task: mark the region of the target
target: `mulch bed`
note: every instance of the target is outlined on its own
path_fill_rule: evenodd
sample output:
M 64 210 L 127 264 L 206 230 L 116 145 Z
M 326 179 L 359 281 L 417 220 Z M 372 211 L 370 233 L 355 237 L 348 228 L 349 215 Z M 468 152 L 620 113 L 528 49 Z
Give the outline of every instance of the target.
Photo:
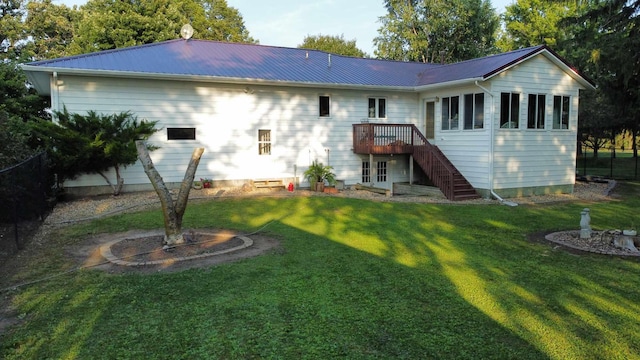
M 156 261 L 187 257 L 210 253 L 211 254 L 243 245 L 243 240 L 235 236 L 235 234 L 228 232 L 224 232 L 212 234 L 206 233 L 194 233 L 192 232 L 187 235 L 187 242 L 167 249 L 163 249 L 163 235 L 150 236 L 130 239 L 125 239 L 112 245 L 111 250 L 112 254 L 118 258 L 130 262 L 141 262 Z

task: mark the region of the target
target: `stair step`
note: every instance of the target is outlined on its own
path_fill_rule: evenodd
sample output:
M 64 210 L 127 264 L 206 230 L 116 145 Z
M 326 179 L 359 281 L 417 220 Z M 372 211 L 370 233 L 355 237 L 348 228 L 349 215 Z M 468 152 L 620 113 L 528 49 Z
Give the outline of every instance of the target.
M 458 194 L 454 195 L 454 200 L 456 201 L 467 200 L 471 200 L 480 198 L 480 196 L 476 194 L 462 195 L 456 195 Z
M 285 188 L 285 186 L 282 180 L 280 179 L 260 179 L 256 180 L 252 180 L 253 186 L 257 188 Z

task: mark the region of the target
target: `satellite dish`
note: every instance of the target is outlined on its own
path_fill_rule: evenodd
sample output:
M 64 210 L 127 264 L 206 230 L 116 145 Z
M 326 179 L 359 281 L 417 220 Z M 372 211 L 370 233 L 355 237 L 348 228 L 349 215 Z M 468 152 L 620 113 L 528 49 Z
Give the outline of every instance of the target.
M 191 38 L 193 34 L 194 30 L 192 26 L 189 24 L 185 24 L 181 29 L 180 33 L 183 39 L 187 40 Z

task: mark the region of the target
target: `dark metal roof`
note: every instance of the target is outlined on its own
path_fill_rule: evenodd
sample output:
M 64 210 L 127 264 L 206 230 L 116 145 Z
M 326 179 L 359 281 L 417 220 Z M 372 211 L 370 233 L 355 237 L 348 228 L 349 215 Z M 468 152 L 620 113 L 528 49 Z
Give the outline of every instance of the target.
M 91 73 L 146 74 L 158 74 L 196 77 L 307 84 L 412 88 L 456 81 L 484 79 L 532 55 L 547 49 L 544 45 L 448 65 L 392 61 L 341 56 L 315 50 L 198 40 L 185 40 L 179 39 L 157 43 L 30 63 L 23 67 L 28 71 L 63 72 L 67 70 Z

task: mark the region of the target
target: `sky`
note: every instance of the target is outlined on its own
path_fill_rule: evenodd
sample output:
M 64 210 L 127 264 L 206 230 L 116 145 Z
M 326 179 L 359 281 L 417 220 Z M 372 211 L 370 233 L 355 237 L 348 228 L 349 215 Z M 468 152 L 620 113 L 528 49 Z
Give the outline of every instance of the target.
M 246 27 L 253 38 L 258 40 L 260 44 L 287 47 L 296 47 L 301 44 L 307 35 L 320 35 L 343 36 L 346 41 L 356 40 L 356 46 L 368 54 L 373 56 L 374 49 L 373 40 L 378 34 L 377 30 L 380 26 L 378 19 L 386 13 L 382 0 L 309 0 L 305 1 L 295 0 L 227 0 L 228 5 L 239 10 L 245 22 Z M 500 13 L 504 12 L 504 7 L 515 2 L 515 0 L 492 0 L 492 4 Z M 53 0 L 59 4 L 65 4 L 69 6 L 85 4 L 87 0 Z

